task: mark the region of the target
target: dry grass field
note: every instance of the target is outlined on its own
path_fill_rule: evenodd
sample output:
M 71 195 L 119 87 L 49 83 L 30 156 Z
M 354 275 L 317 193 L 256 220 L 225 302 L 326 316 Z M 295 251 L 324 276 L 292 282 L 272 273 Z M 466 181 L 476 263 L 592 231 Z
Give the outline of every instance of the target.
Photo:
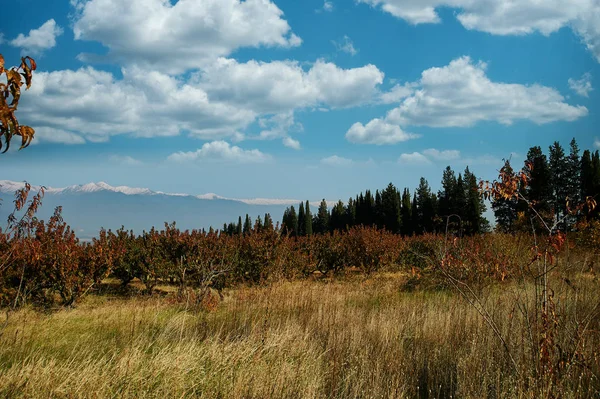
M 125 298 L 106 294 L 89 296 L 77 308 L 47 313 L 25 309 L 10 315 L 0 337 L 0 396 L 10 398 L 180 398 L 184 397 L 229 398 L 526 398 L 547 396 L 536 382 L 535 363 L 539 355 L 530 351 L 528 328 L 516 305 L 525 301 L 522 296 L 527 292 L 514 283 L 498 284 L 480 289 L 480 296 L 506 339 L 520 370 L 515 370 L 498 339 L 475 309 L 450 289 L 419 288 L 407 291 L 407 276 L 400 273 L 380 273 L 370 277 L 360 276 L 275 283 L 261 287 L 241 287 L 226 291 L 223 301 L 198 307 L 171 299 L 173 295 Z M 600 323 L 596 318 L 587 324 L 580 351 L 586 365 L 569 364 L 569 370 L 562 370 L 551 391 L 565 398 L 597 398 L 600 393 L 599 369 Z M 573 332 L 569 327 L 576 320 L 590 313 L 600 300 L 598 278 L 589 273 L 580 273 L 567 282 L 554 281 L 557 306 L 563 325 L 556 329 L 556 347 L 568 348 Z

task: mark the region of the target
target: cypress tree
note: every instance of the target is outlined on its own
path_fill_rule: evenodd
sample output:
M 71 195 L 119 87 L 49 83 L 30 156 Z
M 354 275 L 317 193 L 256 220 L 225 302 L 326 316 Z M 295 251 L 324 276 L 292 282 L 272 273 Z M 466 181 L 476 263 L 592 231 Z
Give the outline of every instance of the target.
M 530 148 L 527 155 L 526 165 L 524 169 L 529 180 L 528 185 L 525 191 L 525 197 L 532 203 L 535 210 L 545 219 L 547 224 L 551 224 L 552 217 L 551 212 L 552 189 L 550 183 L 551 176 L 546 156 L 542 151 L 540 146 Z M 532 168 L 529 168 L 528 163 L 532 165 Z
M 301 236 L 305 236 L 306 214 L 305 216 L 304 203 L 300 202 L 299 206 L 298 217 L 298 235 Z
M 584 201 L 588 196 L 593 196 L 594 189 L 593 178 L 593 172 L 592 159 L 591 154 L 589 150 L 584 150 L 581 161 L 580 184 L 580 189 L 581 197 Z
M 266 231 L 272 231 L 274 227 L 273 222 L 273 221 L 270 214 L 269 213 L 265 213 L 264 219 L 263 230 Z
M 385 219 L 384 215 L 383 202 L 381 193 L 377 189 L 376 192 L 374 206 L 374 223 L 378 228 L 382 228 L 384 225 L 384 219 Z
M 448 216 L 455 212 L 456 207 L 454 201 L 454 197 L 456 190 L 456 186 L 457 182 L 456 178 L 455 173 L 450 166 L 447 166 L 443 173 L 441 184 L 442 184 L 442 188 L 439 192 L 438 196 L 439 204 L 439 215 L 442 219 L 445 227 L 446 220 Z
M 402 195 L 401 218 L 401 231 L 402 235 L 408 236 L 413 233 L 412 218 L 412 211 L 411 198 L 410 193 L 408 188 L 405 188 Z
M 420 233 L 429 232 L 427 233 L 434 232 L 434 227 L 436 212 L 436 199 L 435 194 L 432 193 L 429 184 L 425 178 L 421 177 L 419 186 L 416 191 L 417 199 L 417 210 L 418 230 Z
M 396 233 L 400 233 L 401 211 L 400 199 L 396 188 L 391 182 L 381 194 L 383 226 L 386 230 Z
M 574 137 L 570 143 L 570 153 L 567 159 L 566 172 L 566 194 L 569 200 L 570 207 L 572 208 L 581 202 L 580 180 L 581 178 L 581 161 L 579 155 L 579 149 Z M 577 216 L 569 216 L 567 219 L 567 228 L 570 229 L 577 222 Z
M 470 235 L 477 234 L 487 231 L 489 228 L 489 222 L 483 217 L 486 207 L 482 197 L 479 192 L 479 189 L 477 179 L 474 173 L 471 172 L 467 166 L 464 173 L 465 176 L 467 204 L 465 212 L 465 232 Z
M 419 220 L 419 212 L 418 208 L 417 195 L 416 190 L 413 195 L 413 198 L 411 208 L 411 224 L 412 232 L 415 234 L 422 234 L 423 230 Z
M 316 225 L 314 231 L 318 233 L 324 233 L 329 231 L 329 213 L 326 201 L 323 199 L 320 204 L 317 215 L 316 220 Z
M 312 213 L 311 213 L 309 201 L 307 199 L 305 207 L 304 233 L 306 234 L 304 235 L 309 236 L 313 234 L 312 223 Z
M 341 200 L 331 209 L 330 224 L 330 229 L 333 231 L 338 230 L 336 231 L 341 231 L 345 229 L 346 225 L 345 221 L 346 215 L 346 211 L 344 207 L 343 203 Z
M 252 229 L 252 224 L 251 219 L 247 213 L 246 215 L 243 227 L 243 234 L 246 235 L 251 233 Z
M 512 198 L 507 200 L 502 198 L 492 200 L 492 207 L 496 220 L 496 228 L 498 231 L 506 233 L 513 232 L 515 227 L 515 223 L 517 219 L 518 207 L 518 200 Z M 515 173 L 509 161 L 506 159 L 504 169 L 509 176 L 514 177 Z
M 559 142 L 555 141 L 549 148 L 550 191 L 551 191 L 550 205 L 555 217 L 555 221 L 561 219 L 566 213 L 566 201 L 568 185 L 567 175 L 568 169 L 568 162 L 563 149 Z M 566 229 L 565 224 L 562 229 Z
M 346 207 L 346 216 L 345 220 L 348 227 L 352 227 L 356 225 L 356 205 L 353 199 L 349 197 L 348 204 Z
M 592 157 L 592 185 L 591 183 L 592 190 L 592 195 L 594 199 L 598 202 L 600 202 L 600 152 L 596 150 Z M 600 207 L 597 206 L 591 213 L 591 217 L 596 217 L 600 215 Z
M 254 227 L 254 231 L 258 232 L 263 231 L 263 222 L 259 214 L 256 219 Z

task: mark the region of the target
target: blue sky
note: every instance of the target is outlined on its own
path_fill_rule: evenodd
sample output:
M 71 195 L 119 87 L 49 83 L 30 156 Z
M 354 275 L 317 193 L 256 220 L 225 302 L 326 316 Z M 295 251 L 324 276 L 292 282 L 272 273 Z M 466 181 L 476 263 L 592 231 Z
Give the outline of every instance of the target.
M 600 3 L 596 0 L 480 0 L 301 0 L 178 0 L 70 0 L 18 0 L 4 4 L 1 31 L 0 51 L 10 66 L 17 63 L 21 54 L 34 56 L 39 64 L 31 89 L 23 95 L 17 117 L 37 130 L 35 144 L 22 152 L 11 151 L 0 158 L 2 178 L 56 187 L 99 181 L 160 191 L 199 194 L 210 192 L 233 198 L 345 199 L 361 190 L 381 188 L 389 183 L 413 189 L 422 175 L 437 189 L 445 165 L 461 171 L 467 164 L 480 178 L 494 178 L 503 158 L 511 156 L 520 166 L 529 146 L 538 145 L 545 149 L 556 139 L 566 147 L 573 136 L 582 148 L 599 148 L 600 96 L 595 88 L 600 72 Z

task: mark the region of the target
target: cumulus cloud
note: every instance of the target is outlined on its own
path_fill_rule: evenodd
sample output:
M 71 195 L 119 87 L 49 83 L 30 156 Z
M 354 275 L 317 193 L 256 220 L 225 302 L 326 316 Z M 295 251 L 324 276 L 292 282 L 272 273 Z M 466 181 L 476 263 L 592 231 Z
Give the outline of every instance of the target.
M 22 97 L 19 111 L 24 119 L 38 131 L 42 128 L 71 132 L 92 142 L 105 141 L 112 135 L 127 134 L 143 137 L 178 135 L 183 130 L 201 138 L 209 139 L 235 136 L 238 131 L 254 121 L 256 114 L 252 111 L 217 101 L 210 101 L 206 92 L 200 88 L 155 71 L 147 72 L 134 68 L 123 70 L 123 80 L 118 80 L 110 73 L 87 67 L 75 71 L 69 70 L 36 73 L 35 81 L 27 95 Z M 47 139 L 68 142 L 73 139 L 64 135 L 47 134 Z
M 353 160 L 335 155 L 321 159 L 321 163 L 325 165 L 332 166 L 349 166 L 353 164 Z
M 354 44 L 350 38 L 346 35 L 345 35 L 341 41 L 332 41 L 337 50 L 351 55 L 353 56 L 357 54 L 358 50 L 354 47 Z
M 382 145 L 387 144 L 394 144 L 419 137 L 419 135 L 405 132 L 397 125 L 390 124 L 381 119 L 374 119 L 365 125 L 357 122 L 348 130 L 345 137 L 349 141 L 354 143 Z
M 241 141 L 244 137 L 243 131 L 257 119 L 266 121 L 258 139 L 284 139 L 284 144 L 293 148 L 299 148 L 297 140 L 285 138 L 302 129 L 302 125 L 294 121 L 294 110 L 321 107 L 332 108 L 350 107 L 373 101 L 384 74 L 371 64 L 361 68 L 343 69 L 333 64 L 318 61 L 305 71 L 298 63 L 277 61 L 269 63 L 251 61 L 243 63 L 228 59 L 219 59 L 198 73 L 185 78 L 172 76 L 159 71 L 133 66 L 122 68 L 122 79 L 117 79 L 113 74 L 88 67 L 78 69 L 36 73 L 35 82 L 27 96 L 22 97 L 20 111 L 35 129 L 43 127 L 71 132 L 89 141 L 105 141 L 114 135 L 127 134 L 141 137 L 172 136 L 183 132 L 207 140 L 226 140 Z M 73 140 L 62 135 L 65 143 Z
M 405 153 L 401 154 L 398 160 L 398 163 L 406 165 L 427 165 L 432 163 L 427 157 L 422 154 L 418 152 L 414 152 L 412 153 Z
M 600 140 L 599 138 L 595 138 L 594 143 L 594 147 L 598 149 L 600 149 Z
M 349 140 L 360 135 L 367 136 L 365 132 L 371 130 L 379 132 L 378 136 L 385 137 L 390 135 L 400 137 L 399 132 L 404 128 L 410 126 L 449 127 L 471 127 L 482 121 L 493 121 L 509 126 L 515 121 L 526 120 L 539 124 L 543 124 L 558 121 L 573 121 L 587 115 L 589 110 L 583 106 L 574 106 L 566 103 L 564 97 L 555 89 L 535 84 L 527 85 L 493 82 L 486 75 L 487 66 L 484 62 L 474 63 L 468 56 L 452 60 L 448 66 L 431 68 L 423 72 L 420 80 L 414 83 L 414 92 L 403 100 L 399 106 L 389 111 L 384 119 L 374 119 L 365 126 L 359 123 L 352 126 L 346 136 Z M 391 140 L 379 144 L 390 144 L 401 140 Z M 382 126 L 386 129 L 375 128 Z
M 120 0 L 70 0 L 75 9 L 74 24 L 73 28 L 75 39 L 97 41 L 109 48 L 109 57 L 123 63 L 145 65 L 162 68 L 166 66 L 173 74 L 197 68 L 208 60 L 227 55 L 240 48 L 265 46 L 274 47 L 293 47 L 301 45 L 301 39 L 293 33 L 281 10 L 271 0 L 190 0 L 175 2 L 156 0 L 124 1 Z
M 322 105 L 337 108 L 354 106 L 371 101 L 376 94 L 378 85 L 382 83 L 384 75 L 378 68 L 370 64 L 360 68 L 343 69 L 333 64 L 318 59 L 307 72 L 297 62 L 289 61 L 260 62 L 254 60 L 242 63 L 232 59 L 221 59 L 207 67 L 198 78 L 202 87 L 216 100 L 222 100 L 252 107 L 256 112 L 269 113 L 280 113 L 291 109 Z
M 588 97 L 590 92 L 593 91 L 591 80 L 591 73 L 585 73 L 580 79 L 576 80 L 572 78 L 569 79 L 568 82 L 570 89 L 577 93 L 579 95 L 584 97 Z
M 180 162 L 191 162 L 203 160 L 224 161 L 239 163 L 258 163 L 265 162 L 271 159 L 271 156 L 256 149 L 250 150 L 245 150 L 237 146 L 232 146 L 223 140 L 206 143 L 198 150 L 191 152 L 179 152 L 171 154 L 168 158 L 169 161 Z
M 334 7 L 332 2 L 330 1 L 325 0 L 323 6 L 323 10 L 329 12 L 333 11 L 333 9 Z
M 20 34 L 14 39 L 9 44 L 22 49 L 21 53 L 27 55 L 38 56 L 44 51 L 52 48 L 56 46 L 56 38 L 63 34 L 63 29 L 57 25 L 54 19 L 50 19 L 37 29 L 33 29 L 29 31 L 28 35 Z M 2 42 L 2 38 L 0 35 L 0 42 Z
M 407 83 L 403 85 L 397 84 L 388 91 L 386 92 L 382 92 L 379 97 L 379 102 L 383 104 L 389 104 L 398 103 L 405 98 L 410 96 L 414 92 L 415 88 L 414 84 Z
M 582 106 L 572 106 L 564 102 L 564 97 L 554 89 L 535 84 L 530 86 L 514 84 L 492 82 L 485 74 L 487 65 L 481 62 L 474 64 L 469 57 L 462 57 L 452 61 L 448 66 L 431 68 L 423 72 L 418 91 L 403 101 L 400 106 L 389 112 L 387 118 L 389 122 L 404 125 L 422 125 L 434 127 L 469 127 L 481 121 L 495 121 L 509 126 L 516 120 L 529 120 L 538 124 L 542 124 L 561 120 L 572 121 L 588 114 L 588 109 Z
M 571 27 L 582 39 L 590 52 L 600 61 L 600 3 L 595 0 L 577 0 L 566 2 L 562 0 L 521 0 L 517 1 L 509 0 L 357 0 L 375 7 L 379 7 L 386 12 L 411 24 L 432 23 L 437 23 L 441 21 L 436 9 L 443 7 L 449 7 L 459 9 L 455 16 L 466 29 L 482 31 L 497 35 L 520 35 L 538 32 L 546 36 L 566 26 Z

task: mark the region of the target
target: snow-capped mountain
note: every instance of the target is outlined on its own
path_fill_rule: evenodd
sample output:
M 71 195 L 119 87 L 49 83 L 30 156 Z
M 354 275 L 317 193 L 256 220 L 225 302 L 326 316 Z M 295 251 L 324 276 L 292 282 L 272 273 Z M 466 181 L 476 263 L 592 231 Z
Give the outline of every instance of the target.
M 45 187 L 45 193 L 54 195 L 75 194 L 103 192 L 108 192 L 119 193 L 127 195 L 159 195 L 179 197 L 191 197 L 203 200 L 223 200 L 236 201 L 251 205 L 290 205 L 299 203 L 299 200 L 291 199 L 270 199 L 266 198 L 240 199 L 223 197 L 213 193 L 197 195 L 178 193 L 167 193 L 159 191 L 153 191 L 147 188 L 137 188 L 125 186 L 119 186 L 115 187 L 110 185 L 105 182 L 99 182 L 97 183 L 90 183 L 82 185 L 74 185 L 62 188 Z M 0 193 L 14 193 L 15 191 L 24 187 L 25 183 L 6 180 L 0 180 Z M 42 186 L 31 185 L 32 191 L 38 191 Z
M 155 227 L 162 228 L 165 222 L 176 222 L 181 229 L 220 227 L 225 223 L 237 221 L 239 216 L 250 215 L 253 220 L 258 216 L 264 217 L 264 213 L 270 213 L 274 221 L 279 221 L 286 207 L 290 205 L 298 205 L 299 200 L 258 198 L 252 199 L 240 199 L 226 198 L 213 193 L 198 195 L 154 191 L 147 188 L 138 188 L 123 186 L 112 186 L 105 182 L 82 184 L 62 188 L 46 187 L 42 205 L 37 215 L 40 219 L 47 219 L 57 206 L 62 206 L 64 218 L 83 239 L 95 236 L 100 228 L 117 229 L 124 226 L 137 232 Z M 4 226 L 7 216 L 12 210 L 12 201 L 15 191 L 24 187 L 24 182 L 0 180 L 0 226 Z M 37 192 L 41 186 L 31 185 L 32 194 Z

